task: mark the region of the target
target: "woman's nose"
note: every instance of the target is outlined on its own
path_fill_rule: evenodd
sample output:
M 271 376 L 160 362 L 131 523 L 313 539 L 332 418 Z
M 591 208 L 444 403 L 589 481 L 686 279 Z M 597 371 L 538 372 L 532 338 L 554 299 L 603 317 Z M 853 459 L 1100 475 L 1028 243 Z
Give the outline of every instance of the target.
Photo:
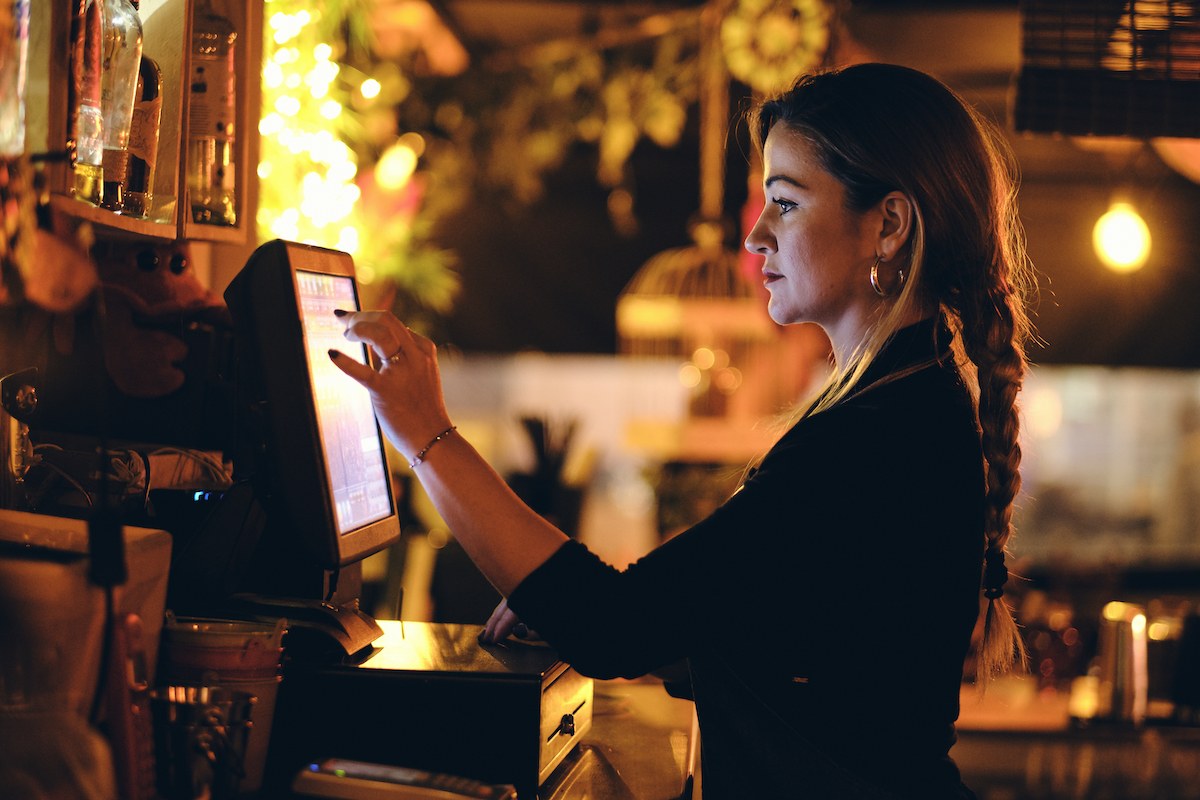
M 775 246 L 774 238 L 770 234 L 764 222 L 765 209 L 747 236 L 743 246 L 750 252 L 757 255 L 765 255 L 774 252 Z

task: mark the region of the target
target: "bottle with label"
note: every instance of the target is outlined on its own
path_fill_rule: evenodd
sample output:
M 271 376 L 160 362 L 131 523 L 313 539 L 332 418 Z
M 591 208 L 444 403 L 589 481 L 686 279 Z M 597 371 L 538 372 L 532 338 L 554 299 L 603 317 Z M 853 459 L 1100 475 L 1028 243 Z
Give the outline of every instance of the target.
M 156 61 L 142 55 L 135 95 L 128 146 L 129 156 L 123 198 L 123 214 L 143 218 L 151 214 L 154 173 L 157 151 L 162 101 L 161 94 L 161 73 Z
M 231 22 L 214 11 L 209 0 L 200 1 L 193 21 L 192 62 L 188 117 L 187 181 L 190 206 L 193 222 L 231 226 L 236 224 L 235 183 L 235 45 L 237 33 Z
M 101 203 L 103 196 L 103 121 L 101 109 L 101 41 L 103 24 L 102 0 L 73 0 L 71 34 L 71 79 L 69 87 L 69 125 L 70 139 L 68 143 L 73 173 L 72 195 L 97 206 Z
M 24 151 L 25 141 L 25 109 L 27 62 L 29 32 L 30 0 L 8 0 L 11 4 L 11 28 L 5 41 L 0 42 L 0 157 L 19 157 Z
M 119 212 L 123 205 L 123 194 L 128 156 L 128 142 L 135 93 L 143 44 L 142 27 L 137 8 L 128 0 L 104 0 L 101 97 L 104 131 L 103 165 L 104 169 L 104 188 L 102 206 Z

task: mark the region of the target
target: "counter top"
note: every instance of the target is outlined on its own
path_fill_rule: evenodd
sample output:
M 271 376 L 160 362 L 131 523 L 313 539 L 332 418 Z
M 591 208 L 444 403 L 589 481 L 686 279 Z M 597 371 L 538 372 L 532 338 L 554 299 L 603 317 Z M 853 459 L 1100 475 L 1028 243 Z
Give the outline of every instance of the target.
M 977 686 L 964 683 L 960 690 L 960 715 L 956 725 L 960 733 L 966 731 L 1036 731 L 1047 732 L 1067 730 L 1070 726 L 1067 692 L 1053 691 L 1038 692 L 1035 681 L 1025 676 L 1007 676 L 996 680 L 983 691 Z
M 1200 799 L 1200 728 L 1096 721 L 1086 727 L 1071 723 L 1067 691 L 1037 690 L 1035 681 L 1025 676 L 999 679 L 982 694 L 975 687 L 963 685 L 957 743 L 951 751 L 966 784 L 981 798 L 1005 798 L 1051 800 L 1099 797 L 1126 798 Z

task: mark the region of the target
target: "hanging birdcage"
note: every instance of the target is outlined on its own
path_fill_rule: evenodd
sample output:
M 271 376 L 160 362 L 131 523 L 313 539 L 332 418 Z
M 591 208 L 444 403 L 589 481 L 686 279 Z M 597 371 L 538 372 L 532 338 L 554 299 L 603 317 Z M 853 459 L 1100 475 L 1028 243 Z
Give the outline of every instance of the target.
M 678 358 L 681 362 L 680 379 L 691 391 L 689 410 L 692 417 L 726 417 L 731 413 L 730 399 L 742 386 L 744 369 L 754 349 L 773 341 L 773 326 L 752 286 L 739 275 L 738 255 L 726 247 L 722 202 L 724 187 L 724 133 L 728 119 L 728 76 L 716 42 L 723 4 L 714 2 L 705 11 L 701 47 L 702 76 L 701 95 L 701 208 L 692 232 L 693 244 L 664 251 L 648 260 L 624 289 L 618 301 L 617 322 L 622 354 Z

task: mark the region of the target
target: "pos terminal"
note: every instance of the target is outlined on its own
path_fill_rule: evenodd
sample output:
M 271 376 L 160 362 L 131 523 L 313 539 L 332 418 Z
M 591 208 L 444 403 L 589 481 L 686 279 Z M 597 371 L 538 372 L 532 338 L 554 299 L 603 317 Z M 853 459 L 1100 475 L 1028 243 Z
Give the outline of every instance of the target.
M 593 683 L 562 662 L 550 648 L 518 642 L 481 646 L 476 626 L 374 620 L 358 608 L 361 559 L 398 541 L 400 534 L 385 444 L 365 389 L 334 367 L 326 354 L 333 347 L 366 364 L 375 355 L 346 341 L 334 311 L 359 309 L 352 259 L 347 253 L 277 240 L 260 246 L 225 294 L 236 328 L 239 390 L 244 392 L 248 438 L 255 446 L 243 459 L 266 520 L 256 545 L 219 603 L 223 614 L 259 620 L 286 616 L 289 628 L 263 784 L 265 796 L 287 796 L 297 775 L 330 758 L 449 775 L 488 784 L 512 784 L 522 799 L 537 797 L 538 788 L 591 726 Z M 329 791 L 336 780 L 314 776 L 302 783 Z M 391 781 L 412 791 L 415 782 Z

